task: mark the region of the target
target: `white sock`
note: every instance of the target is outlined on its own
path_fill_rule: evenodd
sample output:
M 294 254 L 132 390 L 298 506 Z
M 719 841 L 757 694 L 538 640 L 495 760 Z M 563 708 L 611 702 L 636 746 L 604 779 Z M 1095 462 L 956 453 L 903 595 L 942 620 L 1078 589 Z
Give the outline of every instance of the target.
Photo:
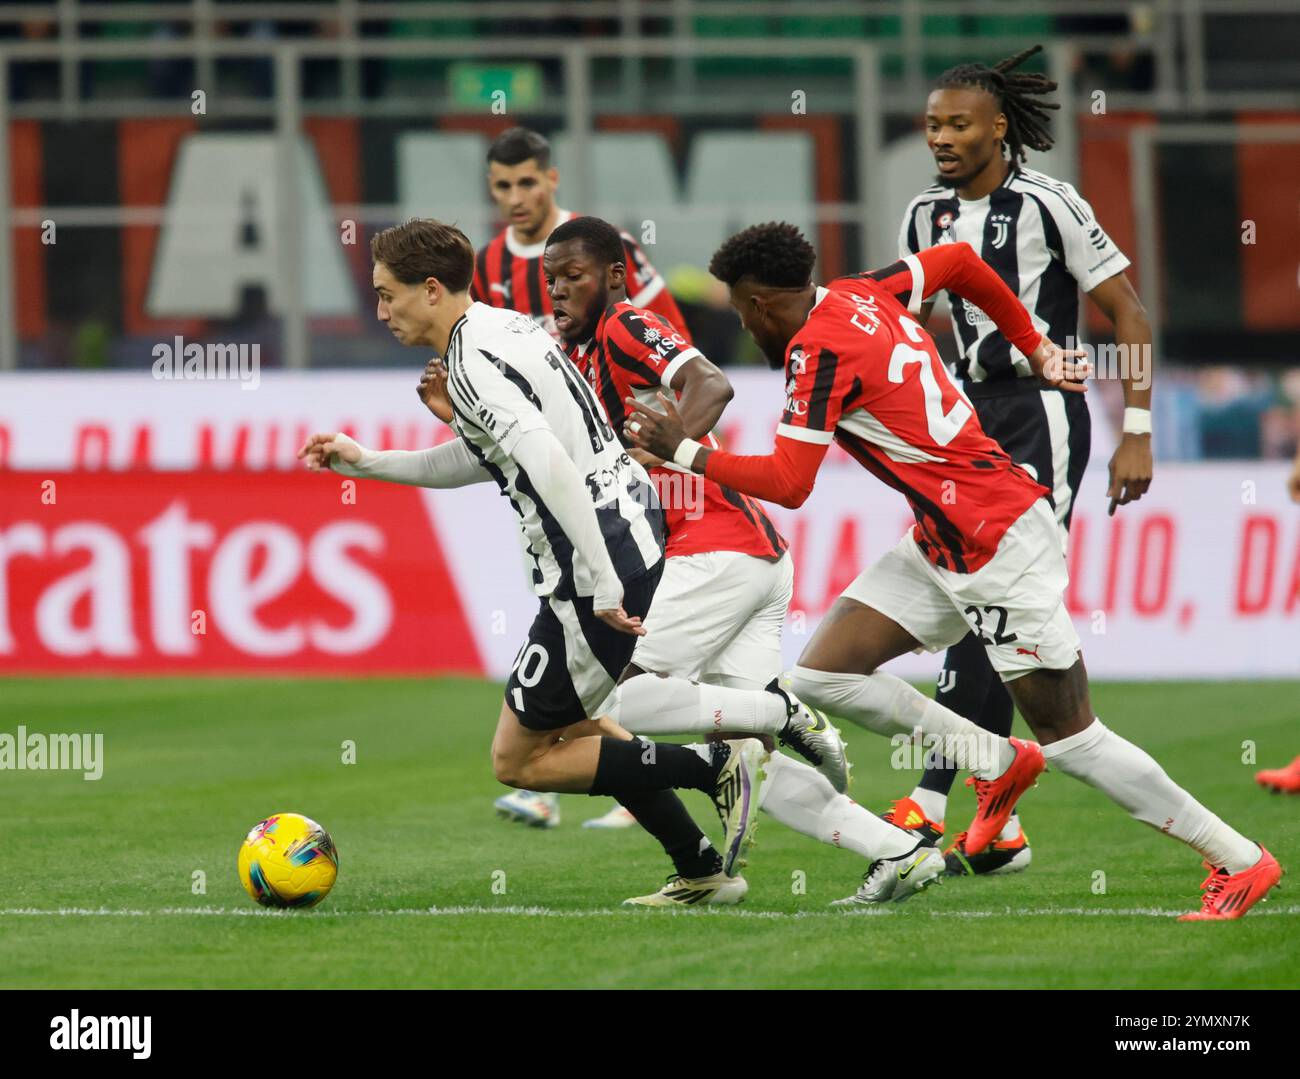
M 1010 817 L 997 838 L 1006 841 L 1013 840 L 1019 835 L 1021 827 L 1017 813 L 1013 813 Z
M 1213 866 L 1226 868 L 1229 873 L 1237 873 L 1255 864 L 1261 856 L 1260 847 L 1227 825 L 1177 785 L 1149 754 L 1105 727 L 1097 718 L 1083 731 L 1042 748 L 1047 763 L 1101 791 L 1137 819 L 1188 844 Z
M 924 739 L 934 744 L 941 739 L 941 751 L 957 768 L 972 772 L 981 779 L 990 780 L 1003 774 L 1015 758 L 1015 752 L 1008 740 L 986 731 L 925 695 L 897 677 L 879 671 L 866 675 L 819 671 L 796 665 L 791 676 L 791 690 L 804 702 L 886 736 L 920 730 Z
M 938 792 L 917 786 L 909 797 L 918 804 L 928 819 L 937 824 L 943 824 L 946 811 L 947 796 Z
M 693 682 L 682 678 L 643 674 L 630 679 L 619 686 L 612 718 L 628 731 L 637 734 L 680 734 L 725 731 L 778 734 L 788 721 L 785 705 L 780 695 L 759 689 L 732 688 Z
M 918 838 L 889 824 L 842 794 L 837 793 L 827 779 L 808 764 L 774 752 L 766 765 L 767 777 L 760 791 L 760 808 L 782 824 L 821 842 L 850 850 L 871 861 L 905 855 L 916 846 Z

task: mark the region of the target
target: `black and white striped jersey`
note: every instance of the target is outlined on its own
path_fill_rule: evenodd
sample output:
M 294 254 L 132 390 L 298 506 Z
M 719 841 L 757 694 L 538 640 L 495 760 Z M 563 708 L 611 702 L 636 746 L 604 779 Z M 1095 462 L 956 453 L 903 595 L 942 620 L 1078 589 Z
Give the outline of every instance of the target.
M 1012 167 L 1003 183 L 986 197 L 972 201 L 960 200 L 953 189 L 935 184 L 910 202 L 900 229 L 900 258 L 943 242 L 968 242 L 1019 297 L 1039 331 L 1061 347 L 1078 334 L 1078 294 L 1123 271 L 1130 263 L 1097 222 L 1090 206 L 1071 185 L 1023 167 Z M 1006 340 L 982 311 L 950 293 L 949 297 L 961 353 L 956 374 L 976 382 L 1033 376 L 1026 357 Z
M 663 549 L 662 511 L 645 470 L 627 455 L 588 384 L 546 331 L 527 315 L 474 302 L 453 328 L 445 358 L 448 394 L 454 410 L 453 425 L 518 513 L 521 539 L 533 590 L 539 596 L 593 596 L 594 584 L 587 559 L 574 557 L 574 548 L 540 494 L 539 487 L 511 454 L 523 434 L 538 429 L 550 429 L 585 481 L 613 567 L 623 581 L 642 575 L 661 560 Z

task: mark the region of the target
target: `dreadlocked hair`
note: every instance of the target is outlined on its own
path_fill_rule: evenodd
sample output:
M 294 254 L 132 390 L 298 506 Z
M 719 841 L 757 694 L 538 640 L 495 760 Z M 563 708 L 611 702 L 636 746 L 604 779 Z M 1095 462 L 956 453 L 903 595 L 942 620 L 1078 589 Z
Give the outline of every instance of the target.
M 955 66 L 941 74 L 936 84 L 937 89 L 964 88 L 982 89 L 992 95 L 1007 119 L 1006 143 L 1012 162 L 1025 161 L 1027 148 L 1040 152 L 1049 151 L 1055 142 L 1048 129 L 1049 111 L 1061 107 L 1057 103 L 1034 100 L 1034 98 L 1055 91 L 1058 84 L 1044 75 L 1035 73 L 1011 73 L 1026 60 L 1042 51 L 1042 45 L 1035 45 L 990 67 L 976 63 Z

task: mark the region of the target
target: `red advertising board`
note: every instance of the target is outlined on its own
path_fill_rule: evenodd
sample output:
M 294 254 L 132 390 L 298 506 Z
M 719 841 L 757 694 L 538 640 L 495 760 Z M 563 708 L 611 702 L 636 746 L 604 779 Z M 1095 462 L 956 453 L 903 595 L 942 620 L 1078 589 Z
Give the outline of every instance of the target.
M 277 472 L 0 472 L 0 671 L 240 672 L 381 673 L 452 671 L 482 673 L 483 665 L 461 601 L 419 491 L 389 484 L 359 485 L 336 476 Z

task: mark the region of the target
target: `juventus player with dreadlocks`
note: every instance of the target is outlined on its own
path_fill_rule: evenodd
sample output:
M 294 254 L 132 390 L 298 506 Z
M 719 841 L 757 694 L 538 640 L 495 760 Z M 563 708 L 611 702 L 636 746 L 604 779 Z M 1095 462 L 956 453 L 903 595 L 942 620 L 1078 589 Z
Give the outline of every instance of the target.
M 1042 47 L 1035 46 L 992 66 L 966 63 L 943 72 L 927 101 L 926 136 L 938 169 L 937 182 L 911 201 L 900 232 L 900 258 L 942 243 L 968 242 L 1022 300 L 1036 328 L 1058 346 L 1072 344 L 1078 329 L 1078 291 L 1081 287 L 1113 323 L 1115 338 L 1128 362 L 1122 382 L 1126 407 L 1122 440 L 1110 462 L 1110 510 L 1142 497 L 1152 480 L 1150 330 L 1146 314 L 1124 271 L 1130 263 L 1097 222 L 1090 207 L 1070 185 L 1024 167 L 1026 148 L 1043 153 L 1054 145 L 1047 121 L 1056 104 L 1040 99 L 1057 85 L 1044 76 L 1015 70 Z M 994 325 L 988 315 L 951 293 L 952 316 L 961 351 L 955 369 L 986 433 L 1049 490 L 1064 542 L 1090 449 L 1090 419 L 1085 395 L 1042 388 L 1025 357 Z M 990 666 L 983 643 L 973 632 L 948 650 L 935 699 L 998 736 L 1009 735 L 1013 721 L 1013 700 Z M 956 768 L 942 758 L 929 766 L 912 794 L 893 803 L 886 819 L 939 841 Z M 963 831 L 947 851 L 949 875 L 1016 872 L 1027 867 L 1032 855 L 1018 818 L 1013 816 L 995 841 L 979 853 L 967 852 Z M 925 325 L 934 301 L 922 307 L 918 321 Z

